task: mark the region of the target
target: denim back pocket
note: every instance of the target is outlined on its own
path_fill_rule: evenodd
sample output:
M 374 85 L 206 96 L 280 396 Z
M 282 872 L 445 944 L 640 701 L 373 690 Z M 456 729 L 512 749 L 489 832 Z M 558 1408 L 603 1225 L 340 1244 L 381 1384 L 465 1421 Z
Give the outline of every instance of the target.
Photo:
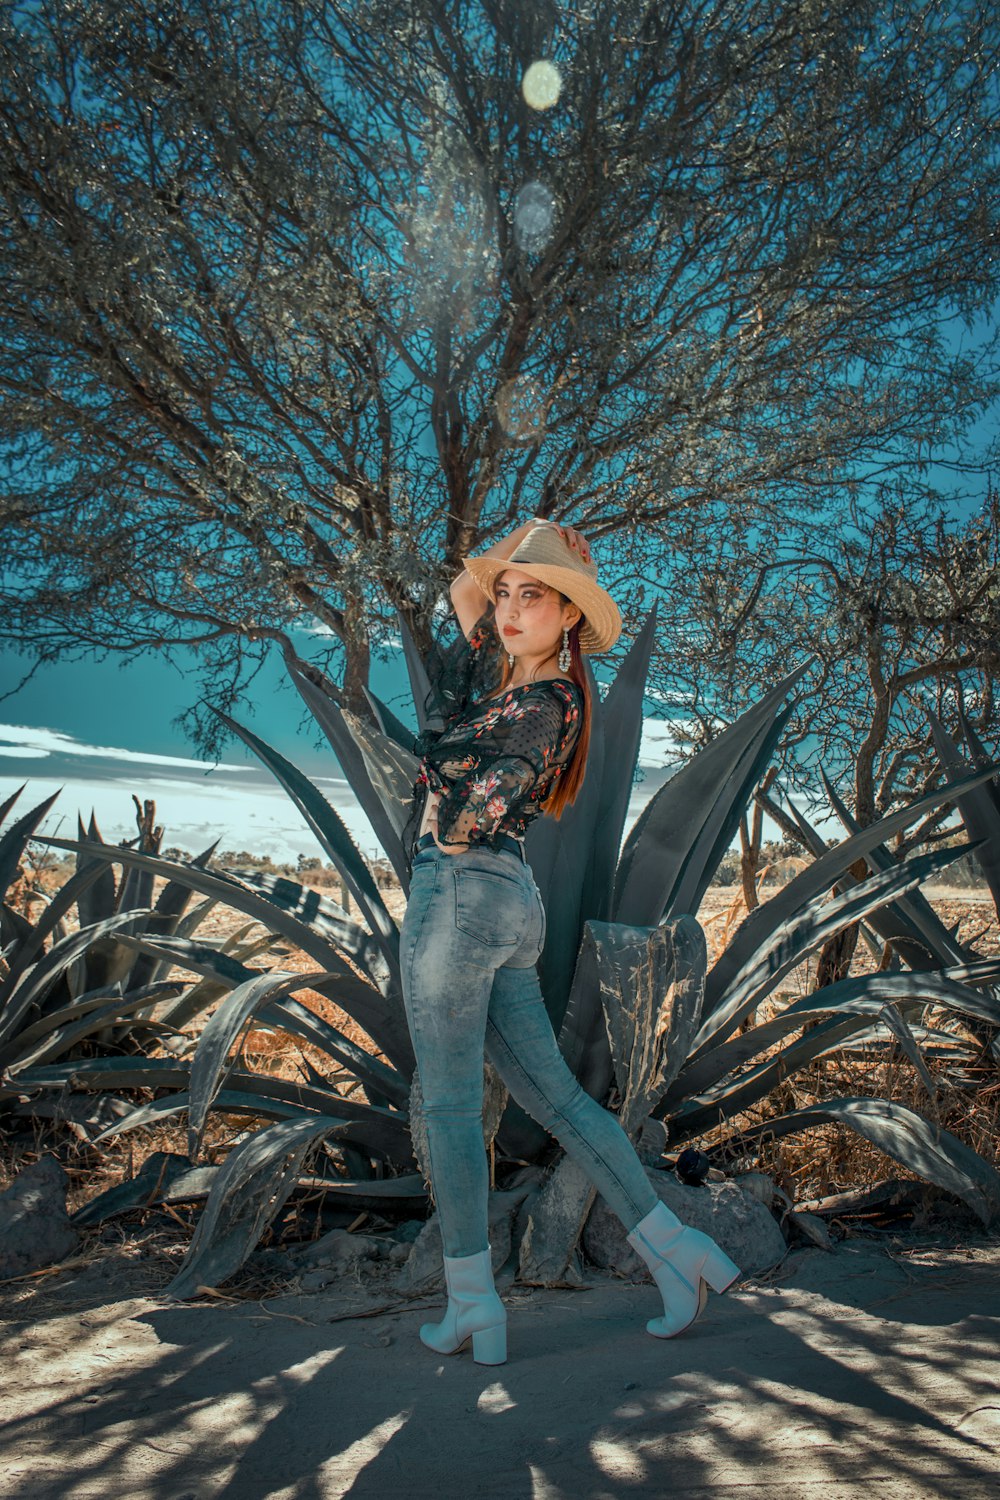
M 523 938 L 527 910 L 526 891 L 522 882 L 500 871 L 471 868 L 454 869 L 456 897 L 456 927 L 466 935 L 489 947 L 516 947 Z

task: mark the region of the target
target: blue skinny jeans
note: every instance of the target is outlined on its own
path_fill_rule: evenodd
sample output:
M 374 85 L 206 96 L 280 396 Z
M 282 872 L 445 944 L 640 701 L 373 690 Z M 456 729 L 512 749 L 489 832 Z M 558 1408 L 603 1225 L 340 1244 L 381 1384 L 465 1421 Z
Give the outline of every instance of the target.
M 488 1166 L 483 1137 L 483 1058 L 488 1056 L 514 1099 L 557 1140 L 584 1171 L 629 1232 L 659 1201 L 620 1122 L 583 1090 L 561 1055 L 541 994 L 535 965 L 544 941 L 545 915 L 529 866 L 512 850 L 471 849 L 452 856 L 434 846 L 418 850 L 412 867 L 410 897 L 401 929 L 400 958 L 404 1004 L 422 1088 L 431 1180 L 446 1257 L 466 1257 L 488 1248 Z

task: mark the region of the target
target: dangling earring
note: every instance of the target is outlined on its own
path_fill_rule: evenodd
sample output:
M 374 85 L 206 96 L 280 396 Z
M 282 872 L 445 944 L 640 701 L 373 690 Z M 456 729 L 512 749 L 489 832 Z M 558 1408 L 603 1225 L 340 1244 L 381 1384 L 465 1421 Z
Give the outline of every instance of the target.
M 559 654 L 558 661 L 561 670 L 566 671 L 570 668 L 572 658 L 569 643 L 569 631 L 567 627 L 563 627 L 563 644 Z
M 514 666 L 514 661 L 515 659 L 513 653 L 507 652 L 509 666 Z

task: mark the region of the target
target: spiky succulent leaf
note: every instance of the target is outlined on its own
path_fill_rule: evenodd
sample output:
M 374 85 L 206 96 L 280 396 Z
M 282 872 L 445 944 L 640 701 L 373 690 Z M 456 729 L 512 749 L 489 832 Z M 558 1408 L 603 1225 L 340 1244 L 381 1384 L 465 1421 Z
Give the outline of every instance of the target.
M 684 766 L 648 802 L 625 842 L 616 881 L 613 912 L 615 920 L 633 926 L 654 926 L 666 912 L 695 914 L 722 856 L 732 840 L 752 788 L 758 783 L 794 705 L 782 708 L 785 698 L 807 670 L 808 662 L 789 675 Z
M 139 863 L 160 873 L 187 880 L 195 890 L 214 896 L 281 934 L 302 950 L 322 968 L 334 972 L 342 962 L 339 953 L 312 925 L 298 919 L 275 902 L 269 901 L 229 875 L 195 869 L 119 848 L 112 850 L 87 845 L 106 858 L 127 863 Z M 370 994 L 352 991 L 351 1002 L 355 1018 L 389 1060 L 408 1078 L 412 1074 L 414 1063 L 398 981 L 398 973 L 385 981 L 384 990 L 370 987 Z M 77 848 L 76 841 L 46 838 L 44 842 L 56 847 Z M 337 1001 L 337 993 L 332 989 L 329 997 Z
M 76 872 L 66 880 L 48 903 L 31 929 L 29 934 L 10 956 L 8 971 L 0 981 L 0 1014 L 27 970 L 36 960 L 44 946 L 44 941 L 52 934 L 54 943 L 60 940 L 55 934 L 64 917 L 86 888 L 97 880 L 101 872 L 99 863 L 95 861 L 90 867 Z
M 327 1117 L 283 1121 L 259 1131 L 232 1150 L 214 1181 L 181 1268 L 166 1289 L 167 1296 L 177 1299 L 195 1296 L 202 1285 L 213 1287 L 236 1272 L 286 1201 L 297 1182 L 307 1154 L 319 1141 L 344 1132 L 345 1124 Z
M 706 967 L 706 949 L 703 931 L 693 917 L 684 916 L 650 929 L 627 928 L 621 924 L 587 923 L 594 936 L 601 999 L 607 1024 L 620 1103 L 618 1114 L 623 1128 L 631 1135 L 638 1130 L 681 1067 L 699 1023 Z
M 730 1036 L 744 1017 L 762 1003 L 784 975 L 791 971 L 833 934 L 865 916 L 899 894 L 916 888 L 922 881 L 962 856 L 963 849 L 939 849 L 923 855 L 913 855 L 889 869 L 852 885 L 831 899 L 815 897 L 789 914 L 779 930 L 763 923 L 762 942 L 748 955 L 741 969 L 732 974 L 725 994 L 717 998 L 713 1010 L 696 1037 L 693 1052 L 695 1058 L 706 1045 L 716 1045 Z
M 869 916 L 870 924 L 884 941 L 890 943 L 894 951 L 911 969 L 926 968 L 961 961 L 967 957 L 965 949 L 953 936 L 921 892 L 912 890 Z M 821 776 L 828 800 L 850 836 L 857 834 L 861 826 L 852 816 L 821 768 Z M 866 859 L 874 870 L 888 870 L 899 862 L 885 844 L 877 843 L 867 852 Z M 838 883 L 850 883 L 854 879 L 846 870 Z
M 664 1097 L 668 1112 L 686 1099 L 700 1097 L 747 1064 L 751 1058 L 774 1048 L 784 1037 L 823 1016 L 839 1015 L 876 1016 L 890 1003 L 914 1007 L 939 1006 L 959 1014 L 995 1023 L 1000 1022 L 1000 997 L 981 993 L 955 977 L 961 970 L 930 973 L 926 971 L 863 975 L 838 981 L 787 1005 L 779 1014 L 741 1034 L 715 1044 L 689 1060 Z M 994 959 L 983 969 L 983 983 L 988 972 L 1000 979 L 1000 961 Z M 788 1076 L 787 1059 L 776 1067 L 777 1076 Z
M 944 801 L 951 799 L 988 778 L 990 771 L 981 771 L 956 783 L 939 788 L 871 825 L 827 851 L 791 880 L 769 900 L 754 910 L 740 925 L 726 949 L 709 973 L 706 985 L 702 1037 L 695 1040 L 699 1048 L 713 1031 L 713 1019 L 716 1009 L 727 1003 L 732 984 L 758 951 L 780 933 L 796 912 L 834 885 L 845 870 L 877 845 Z
M 243 1028 L 262 1004 L 298 989 L 311 987 L 311 980 L 322 981 L 332 976 L 325 973 L 310 975 L 274 971 L 267 974 L 257 974 L 237 986 L 217 1008 L 206 1024 L 198 1041 L 191 1065 L 188 1150 L 193 1159 L 198 1153 L 209 1111 L 222 1083 L 230 1050 Z
M 25 814 L 0 837 L 0 897 L 4 896 L 16 875 L 26 844 L 57 798 L 58 791 Z M 4 807 L 4 815 L 15 802 L 19 794 L 15 793 Z
M 407 820 L 417 768 L 416 757 L 390 738 L 365 726 L 357 716 L 345 712 L 304 674 L 293 666 L 288 669 L 293 683 L 330 743 L 349 783 L 405 891 L 408 887 L 408 863 L 399 838 Z
M 996 910 L 1000 915 L 1000 794 L 995 780 L 990 780 L 970 789 L 955 802 L 970 839 L 978 841 L 977 861 L 992 894 Z M 946 773 L 955 780 L 969 768 L 958 746 L 932 711 L 925 708 L 938 757 Z M 982 764 L 985 759 L 983 748 L 975 738 L 973 730 L 974 760 Z M 967 739 L 971 728 L 965 720 L 964 727 Z
M 95 1003 L 92 995 L 86 1005 L 80 1002 L 55 1014 L 61 1018 L 56 1025 L 54 1016 L 47 1016 L 37 1025 L 19 1033 L 13 1043 L 0 1050 L 0 1061 L 7 1075 L 15 1081 L 27 1068 L 62 1057 L 81 1041 L 106 1027 L 120 1023 L 175 993 L 178 986 L 167 983 L 159 983 L 124 995 L 119 984 L 103 991 L 106 1003 Z
M 68 935 L 53 945 L 40 961 L 24 975 L 6 1001 L 0 1014 L 0 1047 L 9 1042 L 19 1030 L 32 1009 L 43 1004 L 46 996 L 67 968 L 93 944 L 107 936 L 141 926 L 148 915 L 148 911 L 137 910 L 119 914 Z
M 298 768 L 251 731 L 218 710 L 212 710 L 242 740 L 272 773 L 297 807 L 353 893 L 389 963 L 398 963 L 399 936 L 397 926 L 386 908 L 368 866 L 342 820 L 318 790 Z
M 740 1134 L 741 1147 L 760 1138 L 779 1139 L 786 1135 L 828 1123 L 844 1123 L 908 1169 L 965 1201 L 988 1228 L 1000 1215 L 1000 1174 L 989 1163 L 949 1132 L 927 1120 L 901 1104 L 877 1098 L 844 1098 L 813 1105 L 783 1116 L 779 1116 Z

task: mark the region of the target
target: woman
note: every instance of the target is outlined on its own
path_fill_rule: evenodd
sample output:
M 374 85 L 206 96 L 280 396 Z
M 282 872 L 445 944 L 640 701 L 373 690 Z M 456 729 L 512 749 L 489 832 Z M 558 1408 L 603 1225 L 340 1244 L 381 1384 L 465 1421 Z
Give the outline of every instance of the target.
M 535 966 L 544 941 L 545 913 L 522 847 L 524 830 L 541 810 L 558 817 L 582 784 L 589 735 L 590 695 L 580 653 L 607 651 L 621 632 L 619 609 L 598 583 L 588 544 L 578 532 L 535 519 L 477 557 L 469 557 L 450 594 L 468 646 L 464 687 L 442 732 L 425 736 L 410 825 L 411 887 L 399 945 L 404 1000 L 422 1091 L 431 1184 L 442 1234 L 448 1303 L 443 1322 L 420 1328 L 421 1341 L 438 1352 L 454 1353 L 471 1337 L 475 1361 L 495 1365 L 506 1360 L 506 1312 L 494 1286 L 487 1224 L 488 1171 L 482 1129 L 484 1050 L 512 1095 L 579 1162 L 628 1231 L 627 1238 L 649 1267 L 664 1299 L 663 1315 L 646 1323 L 656 1337 L 672 1337 L 693 1323 L 707 1300 L 706 1283 L 721 1292 L 740 1272 L 709 1237 L 684 1225 L 661 1203 L 619 1121 L 582 1090 L 562 1057 L 543 1003 Z

